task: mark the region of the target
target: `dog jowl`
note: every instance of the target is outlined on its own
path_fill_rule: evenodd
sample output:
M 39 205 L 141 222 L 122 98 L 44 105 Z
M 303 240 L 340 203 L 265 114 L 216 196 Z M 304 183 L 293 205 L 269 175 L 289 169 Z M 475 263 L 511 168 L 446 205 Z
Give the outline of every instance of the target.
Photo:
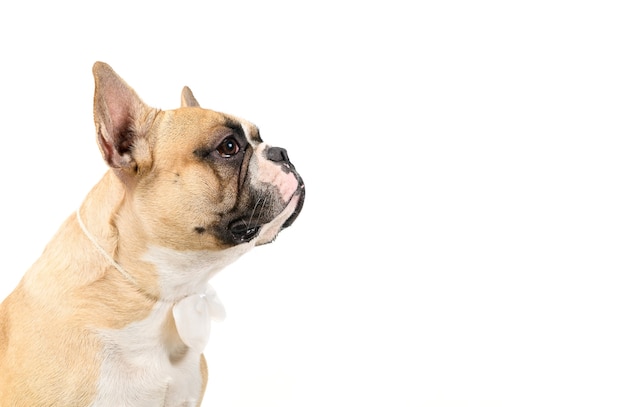
M 109 169 L 88 194 L 77 211 L 68 218 L 12 293 L 0 304 L 0 407 L 35 406 L 200 406 L 208 378 L 207 367 L 202 352 L 207 339 L 210 319 L 222 312 L 208 281 L 213 275 L 253 247 L 273 241 L 279 232 L 293 223 L 302 209 L 305 193 L 303 182 L 284 149 L 264 143 L 256 126 L 238 117 L 201 108 L 189 88 L 183 88 L 180 109 L 160 110 L 149 106 L 105 63 L 97 62 L 93 69 L 95 81 L 94 112 L 97 144 Z

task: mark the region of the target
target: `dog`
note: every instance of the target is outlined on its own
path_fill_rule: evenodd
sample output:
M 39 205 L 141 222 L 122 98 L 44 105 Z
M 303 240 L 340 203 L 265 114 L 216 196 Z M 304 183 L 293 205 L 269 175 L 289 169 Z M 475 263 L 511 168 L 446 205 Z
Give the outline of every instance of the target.
M 0 304 L 0 407 L 77 406 L 200 407 L 208 379 L 207 365 L 203 354 L 211 319 L 221 313 L 220 304 L 207 282 L 212 276 L 255 246 L 272 242 L 280 231 L 293 223 L 303 207 L 305 192 L 304 183 L 284 149 L 264 143 L 256 126 L 235 116 L 201 108 L 189 87 L 183 87 L 180 109 L 162 110 L 147 106 L 136 93 L 107 63 L 96 62 L 92 68 L 95 81 L 94 114 L 97 143 L 108 169 L 75 212 L 69 216 L 11 294 Z

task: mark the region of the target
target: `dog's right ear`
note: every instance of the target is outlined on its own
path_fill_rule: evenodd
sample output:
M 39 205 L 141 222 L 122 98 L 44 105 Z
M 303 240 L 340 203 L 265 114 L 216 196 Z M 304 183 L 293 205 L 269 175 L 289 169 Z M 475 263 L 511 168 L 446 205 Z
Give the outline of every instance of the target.
M 181 107 L 200 107 L 199 103 L 198 102 L 195 98 L 190 88 L 186 86 L 185 86 L 182 91 L 181 96 Z
M 104 159 L 110 167 L 124 173 L 135 173 L 150 160 L 149 144 L 146 138 L 147 132 L 154 120 L 157 110 L 146 105 L 135 92 L 122 78 L 118 76 L 108 64 L 101 62 L 96 62 L 93 67 L 93 71 L 95 82 L 94 109 L 94 118 L 97 134 L 98 144 Z

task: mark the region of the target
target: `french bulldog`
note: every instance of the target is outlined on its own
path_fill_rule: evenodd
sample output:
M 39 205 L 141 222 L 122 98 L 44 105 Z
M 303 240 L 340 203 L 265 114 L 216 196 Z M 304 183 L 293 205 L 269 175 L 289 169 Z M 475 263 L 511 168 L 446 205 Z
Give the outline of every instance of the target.
M 133 90 L 109 65 L 97 61 L 92 68 L 95 80 L 94 115 L 97 144 L 109 169 L 91 190 L 76 212 L 70 215 L 11 294 L 0 304 L 0 407 L 76 406 L 113 407 L 184 407 L 201 405 L 208 378 L 206 359 L 202 356 L 212 318 L 219 318 L 223 310 L 208 282 L 216 273 L 254 247 L 273 241 L 281 230 L 291 225 L 304 207 L 305 185 L 284 149 L 264 143 L 256 126 L 235 116 L 201 108 L 189 88 L 183 87 L 180 109 L 162 110 L 146 105 Z

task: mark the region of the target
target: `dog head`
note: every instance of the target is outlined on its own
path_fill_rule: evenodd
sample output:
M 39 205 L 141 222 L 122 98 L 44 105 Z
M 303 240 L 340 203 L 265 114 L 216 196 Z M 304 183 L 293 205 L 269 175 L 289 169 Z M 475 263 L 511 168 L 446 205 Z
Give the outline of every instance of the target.
M 105 63 L 97 62 L 93 69 L 95 80 L 94 115 L 98 144 L 104 159 L 122 182 L 133 212 L 144 233 L 147 244 L 178 250 L 200 250 L 219 251 L 242 245 L 251 247 L 273 241 L 279 232 L 292 224 L 302 209 L 305 192 L 303 181 L 283 148 L 271 146 L 263 141 L 257 127 L 248 121 L 226 114 L 201 108 L 189 88 L 183 88 L 180 109 L 162 111 L 146 105 L 128 85 Z

